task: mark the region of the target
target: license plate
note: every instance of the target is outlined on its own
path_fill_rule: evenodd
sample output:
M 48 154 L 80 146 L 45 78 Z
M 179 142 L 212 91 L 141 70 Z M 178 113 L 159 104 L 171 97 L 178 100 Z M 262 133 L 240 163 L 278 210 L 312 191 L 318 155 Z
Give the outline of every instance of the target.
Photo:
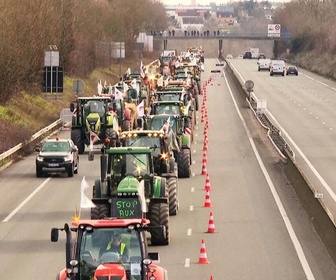
M 57 163 L 49 163 L 48 166 L 51 167 L 56 167 L 60 165 Z

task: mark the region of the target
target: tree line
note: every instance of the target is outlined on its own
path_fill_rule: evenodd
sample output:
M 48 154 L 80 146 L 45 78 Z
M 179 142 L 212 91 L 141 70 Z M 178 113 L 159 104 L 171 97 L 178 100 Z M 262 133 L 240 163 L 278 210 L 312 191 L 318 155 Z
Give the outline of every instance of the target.
M 0 47 L 1 51 L 0 60 L 0 103 L 4 104 L 15 92 L 29 89 L 33 86 L 40 88 L 44 63 L 44 53 L 49 50 L 48 45 L 56 45 L 60 55 L 60 65 L 64 67 L 66 74 L 80 77 L 89 73 L 95 68 L 105 65 L 98 46 L 105 42 L 125 42 L 127 55 L 132 55 L 135 39 L 139 32 L 148 32 L 156 29 L 165 30 L 167 26 L 167 19 L 164 7 L 160 2 L 153 0 L 34 0 L 25 1 L 18 0 L 0 0 Z

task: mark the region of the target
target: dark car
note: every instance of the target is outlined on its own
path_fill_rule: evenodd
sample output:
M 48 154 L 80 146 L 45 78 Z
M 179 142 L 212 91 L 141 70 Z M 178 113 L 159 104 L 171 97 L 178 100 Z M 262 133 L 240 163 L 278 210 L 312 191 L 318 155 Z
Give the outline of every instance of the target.
M 56 139 L 50 139 L 45 142 L 40 149 L 36 149 L 39 153 L 36 158 L 36 177 L 41 177 L 45 174 L 56 173 L 67 173 L 68 177 L 73 177 L 73 174 L 78 174 L 79 158 L 79 153 L 77 147 L 71 139 L 59 139 L 57 136 Z
M 266 59 L 266 55 L 264 53 L 260 53 L 258 57 L 258 61 L 260 59 Z
M 245 52 L 244 56 L 243 54 L 243 59 L 252 59 L 252 53 L 248 51 L 246 52 Z
M 289 66 L 286 71 L 286 75 L 296 75 L 297 77 L 298 73 L 298 68 L 295 66 Z

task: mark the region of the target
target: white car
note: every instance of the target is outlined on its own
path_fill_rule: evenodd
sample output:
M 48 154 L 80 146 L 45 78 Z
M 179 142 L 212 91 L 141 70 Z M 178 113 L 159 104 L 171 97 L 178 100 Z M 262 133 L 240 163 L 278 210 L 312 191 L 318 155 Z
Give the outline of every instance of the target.
M 285 62 L 282 60 L 273 60 L 271 61 L 270 70 L 270 76 L 276 75 L 280 75 L 285 76 L 286 66 L 285 67 Z

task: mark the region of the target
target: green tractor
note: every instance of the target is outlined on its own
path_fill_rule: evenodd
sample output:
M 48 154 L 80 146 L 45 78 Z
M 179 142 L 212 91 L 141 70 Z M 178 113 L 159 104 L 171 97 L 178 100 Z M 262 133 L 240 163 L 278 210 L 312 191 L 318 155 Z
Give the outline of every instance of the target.
M 178 178 L 189 178 L 191 175 L 191 166 L 192 162 L 191 153 L 191 144 L 192 140 L 191 133 L 188 124 L 184 123 L 191 120 L 187 117 L 181 117 L 180 115 L 164 114 L 160 114 L 156 115 L 151 115 L 147 116 L 146 123 L 147 129 L 152 130 L 159 130 L 165 133 L 170 137 L 171 141 L 170 141 L 174 156 L 177 163 L 178 169 Z
M 85 150 L 85 145 L 89 146 L 93 142 L 104 143 L 110 147 L 115 147 L 118 140 L 118 124 L 117 115 L 112 111 L 111 104 L 111 99 L 108 97 L 77 97 L 75 101 L 70 104 L 70 110 L 73 114 L 71 132 L 71 139 L 78 148 L 79 154 L 83 154 Z M 89 159 L 93 161 L 93 154 L 91 150 L 89 154 Z
M 97 205 L 91 211 L 91 219 L 98 219 L 106 217 L 115 217 L 119 219 L 146 218 L 150 220 L 151 229 L 151 245 L 169 245 L 169 196 L 166 182 L 166 178 L 155 175 L 152 155 L 152 149 L 148 148 L 134 147 L 117 147 L 108 149 L 102 149 L 101 162 L 101 178 L 96 180 L 93 189 L 92 201 Z
M 154 166 L 154 172 L 159 176 L 166 178 L 167 186 L 169 194 L 169 216 L 177 215 L 179 205 L 178 200 L 178 196 L 177 175 L 178 177 L 177 164 L 173 156 L 173 139 L 166 134 L 161 131 L 145 130 L 134 130 L 136 131 L 122 132 L 120 136 L 121 145 L 125 147 L 149 147 L 153 149 L 152 153 Z

